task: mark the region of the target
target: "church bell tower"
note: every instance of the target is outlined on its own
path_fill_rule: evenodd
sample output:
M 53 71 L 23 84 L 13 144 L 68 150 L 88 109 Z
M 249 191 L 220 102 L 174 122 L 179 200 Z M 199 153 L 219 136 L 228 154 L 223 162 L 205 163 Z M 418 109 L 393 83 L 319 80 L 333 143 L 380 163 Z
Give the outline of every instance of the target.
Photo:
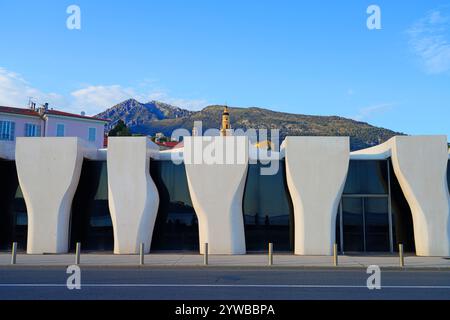
M 221 136 L 229 136 L 231 132 L 230 118 L 229 111 L 227 106 L 225 106 L 222 116 L 222 122 L 221 131 L 220 129 Z

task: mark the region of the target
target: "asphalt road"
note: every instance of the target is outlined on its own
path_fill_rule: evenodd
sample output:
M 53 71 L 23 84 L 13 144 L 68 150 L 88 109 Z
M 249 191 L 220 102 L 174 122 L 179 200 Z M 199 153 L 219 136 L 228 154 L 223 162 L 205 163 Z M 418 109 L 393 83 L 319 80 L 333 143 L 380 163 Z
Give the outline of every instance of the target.
M 368 276 L 365 269 L 342 270 L 273 268 L 221 268 L 215 267 L 205 268 L 201 267 L 191 268 L 134 268 L 130 267 L 112 268 L 81 268 L 81 290 L 69 290 L 66 285 L 68 275 L 65 268 L 59 267 L 23 267 L 11 268 L 0 268 L 0 300 L 44 300 L 48 299 L 65 300 L 79 299 L 88 300 L 106 299 L 135 300 L 256 300 L 349 299 L 354 300 L 365 299 L 419 299 L 450 300 L 450 271 L 381 270 L 381 290 L 369 290 L 366 285 Z

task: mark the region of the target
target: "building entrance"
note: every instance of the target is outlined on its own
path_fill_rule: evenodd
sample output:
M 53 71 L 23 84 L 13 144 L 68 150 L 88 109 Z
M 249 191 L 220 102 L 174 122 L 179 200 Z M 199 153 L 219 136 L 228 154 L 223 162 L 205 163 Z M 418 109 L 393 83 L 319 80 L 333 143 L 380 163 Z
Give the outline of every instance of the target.
M 338 220 L 340 231 L 340 241 L 341 251 L 346 252 L 391 252 L 393 244 L 392 235 L 392 222 L 390 218 L 388 200 L 388 196 L 373 196 L 367 197 L 363 196 L 357 197 L 347 197 L 343 196 L 342 200 Z

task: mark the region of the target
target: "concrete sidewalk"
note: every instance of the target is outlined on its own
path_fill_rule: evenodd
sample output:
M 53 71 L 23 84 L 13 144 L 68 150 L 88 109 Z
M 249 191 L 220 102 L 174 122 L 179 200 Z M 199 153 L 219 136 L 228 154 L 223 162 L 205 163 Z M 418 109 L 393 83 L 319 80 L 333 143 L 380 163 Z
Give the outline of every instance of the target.
M 162 266 L 181 267 L 203 266 L 203 256 L 192 254 L 150 254 L 145 256 L 145 266 L 154 267 Z M 274 254 L 274 267 L 299 267 L 326 268 L 333 267 L 333 257 L 323 256 L 297 256 L 290 254 Z M 268 256 L 263 254 L 250 254 L 238 256 L 209 255 L 209 266 L 232 267 L 264 267 L 268 265 Z M 114 267 L 117 266 L 135 266 L 139 265 L 139 255 L 120 255 L 89 253 L 81 254 L 81 265 L 90 266 Z M 339 267 L 346 268 L 366 268 L 370 265 L 377 265 L 383 268 L 399 268 L 399 260 L 398 256 L 339 256 Z M 17 254 L 17 266 L 65 266 L 75 264 L 75 254 L 53 255 L 35 255 Z M 417 268 L 450 269 L 450 258 L 434 257 L 425 257 L 407 256 L 405 259 L 405 268 Z M 11 255 L 6 253 L 0 253 L 0 266 L 9 266 L 11 262 Z

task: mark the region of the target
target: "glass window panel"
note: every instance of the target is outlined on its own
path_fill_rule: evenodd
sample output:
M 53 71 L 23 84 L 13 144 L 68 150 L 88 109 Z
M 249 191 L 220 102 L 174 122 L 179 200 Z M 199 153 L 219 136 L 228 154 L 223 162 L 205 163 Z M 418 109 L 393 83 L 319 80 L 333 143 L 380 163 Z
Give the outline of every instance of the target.
M 364 198 L 365 211 L 366 249 L 367 252 L 390 252 L 389 227 L 388 204 L 388 199 L 384 198 Z
M 65 128 L 64 124 L 57 124 L 57 131 L 56 136 L 59 137 L 64 137 L 65 135 Z
M 10 125 L 10 139 L 8 140 L 13 141 L 14 141 L 15 137 L 15 122 L 11 122 Z
M 177 165 L 170 161 L 156 161 L 152 160 L 150 166 L 150 171 L 152 178 L 158 189 L 160 200 L 159 208 L 152 239 L 151 250 L 156 251 L 193 251 L 198 252 L 199 248 L 199 234 L 197 217 L 191 201 L 184 164 Z
M 349 170 L 344 191 L 344 194 L 388 194 L 387 173 L 387 161 L 371 161 L 353 160 L 350 161 Z
M 96 129 L 94 128 L 89 128 L 89 136 L 88 138 L 90 142 L 94 142 L 96 139 Z
M 13 141 L 15 137 L 15 122 L 9 121 L 0 121 L 0 140 L 6 140 Z
M 107 181 L 107 166 L 106 161 L 94 161 L 84 160 L 79 184 L 73 201 L 72 210 L 71 233 L 71 249 L 74 250 L 77 242 L 81 242 L 84 249 L 89 250 L 103 250 L 112 251 L 114 244 L 112 222 L 110 214 L 108 202 Z
M 39 126 L 35 124 L 31 124 L 27 123 L 26 125 L 25 123 L 25 136 L 28 137 L 35 137 L 40 136 L 40 126 Z
M 293 251 L 293 238 L 294 234 L 293 229 L 294 220 L 291 200 L 287 188 L 285 176 L 285 166 L 284 161 L 280 161 L 277 174 L 269 176 L 260 174 L 262 167 L 267 166 L 260 163 L 249 165 L 243 204 L 246 245 L 248 251 L 267 251 L 269 241 L 273 243 L 275 251 Z
M 363 215 L 363 211 L 362 198 L 342 198 L 343 214 L 343 229 L 344 251 L 347 252 L 359 252 L 364 251 L 364 234 Z
M 336 238 L 335 242 L 338 246 L 338 251 L 341 252 L 342 252 L 341 234 L 340 223 L 341 223 L 341 219 L 340 206 L 342 205 L 339 205 L 338 212 L 336 218 L 336 227 L 335 232 Z
M 11 244 L 17 241 L 19 250 L 26 250 L 27 234 L 27 212 L 24 200 L 19 186 L 15 163 L 14 161 L 6 161 L 0 160 L 0 177 L 2 177 L 2 182 L 0 185 L 0 250 L 11 250 Z

